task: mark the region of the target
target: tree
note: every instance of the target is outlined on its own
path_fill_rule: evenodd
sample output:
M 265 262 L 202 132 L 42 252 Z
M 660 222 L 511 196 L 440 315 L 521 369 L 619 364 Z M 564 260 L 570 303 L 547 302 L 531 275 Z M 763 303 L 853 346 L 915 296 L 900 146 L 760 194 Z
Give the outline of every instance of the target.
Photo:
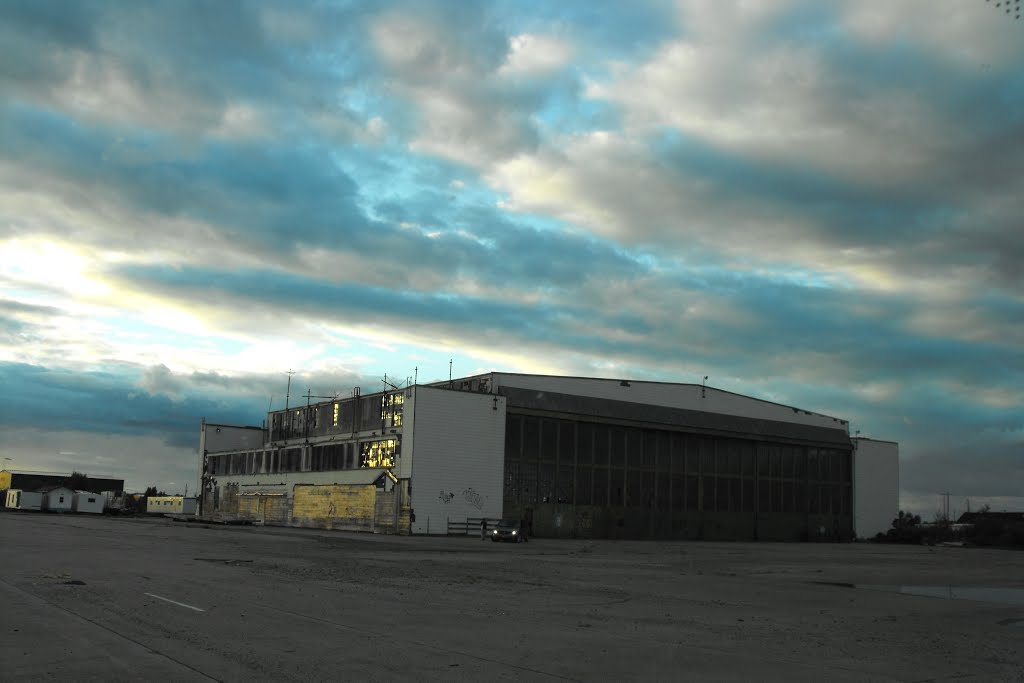
M 87 475 L 74 470 L 70 477 L 65 480 L 65 486 L 73 490 L 88 490 L 90 483 Z
M 912 528 L 921 524 L 921 517 L 904 511 L 900 510 L 897 518 L 894 519 L 892 523 L 892 527 L 899 530 Z
M 146 488 L 144 494 L 147 497 L 164 496 L 168 495 L 163 491 L 158 491 L 157 487 L 151 486 Z

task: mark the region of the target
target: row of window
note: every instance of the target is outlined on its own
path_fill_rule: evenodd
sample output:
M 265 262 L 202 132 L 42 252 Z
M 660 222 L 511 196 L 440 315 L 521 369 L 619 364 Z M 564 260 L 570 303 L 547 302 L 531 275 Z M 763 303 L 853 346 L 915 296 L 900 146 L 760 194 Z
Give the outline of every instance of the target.
M 745 478 L 709 475 L 705 476 L 606 468 L 583 468 L 514 462 L 505 464 L 504 501 L 512 505 L 550 503 L 655 509 L 661 511 L 770 512 L 850 515 L 852 507 L 852 486 L 848 484 Z
M 350 433 L 367 429 L 386 429 L 403 426 L 404 392 L 389 393 L 365 397 L 355 397 L 328 403 L 306 406 L 271 413 L 271 438 L 275 440 L 309 436 L 313 433 L 346 432 Z
M 394 467 L 396 458 L 400 453 L 400 442 L 395 439 L 380 439 L 366 441 L 312 446 L 303 458 L 303 448 L 294 448 L 253 451 L 207 456 L 206 473 L 215 476 L 299 472 L 308 471 L 315 472 L 365 468 Z
M 807 448 L 796 446 L 690 434 L 523 416 L 510 415 L 507 422 L 505 451 L 507 462 L 548 463 L 558 466 L 587 466 L 632 469 L 669 473 L 784 479 L 844 483 L 851 481 L 851 457 L 848 451 L 837 449 Z

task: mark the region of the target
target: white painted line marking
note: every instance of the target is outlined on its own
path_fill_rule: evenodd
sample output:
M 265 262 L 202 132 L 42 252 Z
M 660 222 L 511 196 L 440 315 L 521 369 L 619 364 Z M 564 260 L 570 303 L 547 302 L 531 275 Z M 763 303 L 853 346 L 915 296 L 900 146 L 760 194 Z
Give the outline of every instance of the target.
M 177 605 L 186 608 L 199 612 L 203 612 L 206 610 L 179 602 L 157 595 L 150 593 L 144 593 L 145 595 Z

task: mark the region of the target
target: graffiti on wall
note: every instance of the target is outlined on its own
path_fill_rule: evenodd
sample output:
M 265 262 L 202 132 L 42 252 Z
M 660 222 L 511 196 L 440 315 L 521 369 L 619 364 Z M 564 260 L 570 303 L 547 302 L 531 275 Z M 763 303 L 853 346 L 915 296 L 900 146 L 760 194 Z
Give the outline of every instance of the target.
M 466 502 L 477 509 L 482 510 L 485 498 L 472 488 L 467 488 L 462 491 L 462 495 Z
M 478 510 L 482 510 L 487 497 L 482 495 L 471 487 L 461 490 L 461 496 L 464 501 Z M 439 492 L 438 500 L 445 504 L 451 503 L 457 495 L 451 491 L 446 491 L 442 489 Z

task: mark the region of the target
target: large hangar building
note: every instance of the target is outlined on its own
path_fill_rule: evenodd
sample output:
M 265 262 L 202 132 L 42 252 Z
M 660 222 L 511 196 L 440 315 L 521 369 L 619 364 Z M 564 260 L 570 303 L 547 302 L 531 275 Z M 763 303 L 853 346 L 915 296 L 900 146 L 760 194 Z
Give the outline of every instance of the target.
M 850 437 L 847 420 L 701 385 L 492 372 L 443 382 L 335 399 L 271 412 L 263 429 L 203 423 L 200 434 L 201 515 L 234 515 L 273 524 L 395 533 L 442 534 L 473 519 L 521 518 L 538 537 L 770 540 L 838 540 L 884 532 L 898 512 L 898 444 Z

